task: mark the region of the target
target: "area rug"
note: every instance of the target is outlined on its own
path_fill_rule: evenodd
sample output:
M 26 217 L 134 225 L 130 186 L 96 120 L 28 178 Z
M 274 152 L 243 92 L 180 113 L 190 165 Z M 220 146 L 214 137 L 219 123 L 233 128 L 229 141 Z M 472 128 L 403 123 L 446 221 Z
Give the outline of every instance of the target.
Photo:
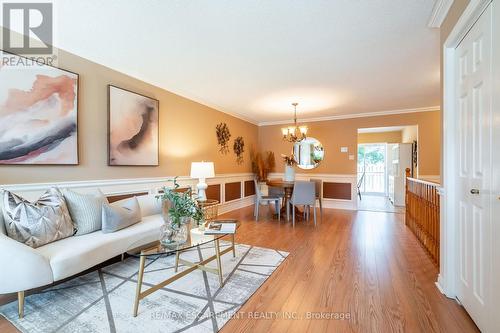
M 79 332 L 83 333 L 106 332 L 148 332 L 217 332 L 238 310 L 288 256 L 287 252 L 238 244 L 236 248 L 236 258 L 230 252 L 222 256 L 224 287 L 220 287 L 217 275 L 196 270 L 164 288 L 153 293 L 140 301 L 138 317 L 132 316 L 138 266 L 138 259 L 133 257 L 47 289 L 40 293 L 26 297 L 25 316 L 22 320 L 17 317 L 17 301 L 0 307 L 0 313 L 16 326 L 20 331 L 28 333 Z M 148 260 L 144 278 L 143 291 L 149 286 L 164 280 L 174 274 L 175 256 L 164 256 Z M 214 247 L 205 247 L 182 253 L 181 258 L 191 261 L 198 261 L 214 255 Z M 207 266 L 216 268 L 214 260 Z M 224 247 L 230 245 L 220 244 Z

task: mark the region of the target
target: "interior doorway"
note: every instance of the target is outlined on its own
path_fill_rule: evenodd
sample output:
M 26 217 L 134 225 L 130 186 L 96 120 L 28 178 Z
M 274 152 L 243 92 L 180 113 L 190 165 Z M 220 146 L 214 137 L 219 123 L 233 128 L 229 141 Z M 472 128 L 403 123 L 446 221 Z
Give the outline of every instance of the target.
M 417 124 L 407 126 L 399 126 L 358 129 L 357 181 L 358 201 L 358 209 L 363 210 L 404 213 L 405 182 L 406 178 L 405 169 L 410 168 L 415 177 L 418 172 L 417 154 L 418 128 Z

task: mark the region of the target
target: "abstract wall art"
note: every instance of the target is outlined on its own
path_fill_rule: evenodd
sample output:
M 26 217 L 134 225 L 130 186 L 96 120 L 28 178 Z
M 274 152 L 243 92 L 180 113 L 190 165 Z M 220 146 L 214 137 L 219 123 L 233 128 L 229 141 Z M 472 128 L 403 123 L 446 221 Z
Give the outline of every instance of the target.
M 9 57 L 9 65 L 0 65 L 0 164 L 65 165 L 78 165 L 78 125 L 78 74 L 46 65 L 41 64 L 26 66 L 23 57 L 0 51 L 0 58 Z
M 108 164 L 112 166 L 159 166 L 159 101 L 149 97 L 110 85 L 108 87 Z

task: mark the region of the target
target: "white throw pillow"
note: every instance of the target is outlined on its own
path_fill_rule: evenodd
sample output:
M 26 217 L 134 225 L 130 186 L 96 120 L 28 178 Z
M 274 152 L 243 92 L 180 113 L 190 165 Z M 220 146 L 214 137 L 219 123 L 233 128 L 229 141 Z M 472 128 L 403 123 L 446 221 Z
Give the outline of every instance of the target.
M 155 195 L 151 194 L 145 194 L 147 195 L 136 196 L 137 200 L 138 200 L 141 211 L 142 216 L 148 216 L 160 214 L 162 209 L 162 204 L 160 199 L 157 199 Z
M 102 233 L 111 233 L 130 226 L 141 221 L 141 212 L 138 201 L 136 197 L 125 199 L 109 204 L 106 203 L 102 205 Z
M 102 221 L 102 205 L 108 201 L 100 190 L 96 190 L 92 193 L 86 194 L 75 192 L 69 189 L 64 189 L 63 194 L 65 199 L 72 219 L 76 225 L 77 229 L 76 236 L 83 235 L 94 232 L 101 229 Z

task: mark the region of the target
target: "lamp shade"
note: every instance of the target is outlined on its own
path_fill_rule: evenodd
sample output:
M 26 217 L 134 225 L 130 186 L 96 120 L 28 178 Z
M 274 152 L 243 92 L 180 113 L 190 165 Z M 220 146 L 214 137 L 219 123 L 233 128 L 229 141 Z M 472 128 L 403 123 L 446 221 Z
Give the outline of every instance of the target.
M 200 179 L 210 178 L 215 176 L 214 169 L 214 163 L 212 162 L 192 162 L 191 165 L 191 171 L 190 176 L 191 178 Z

